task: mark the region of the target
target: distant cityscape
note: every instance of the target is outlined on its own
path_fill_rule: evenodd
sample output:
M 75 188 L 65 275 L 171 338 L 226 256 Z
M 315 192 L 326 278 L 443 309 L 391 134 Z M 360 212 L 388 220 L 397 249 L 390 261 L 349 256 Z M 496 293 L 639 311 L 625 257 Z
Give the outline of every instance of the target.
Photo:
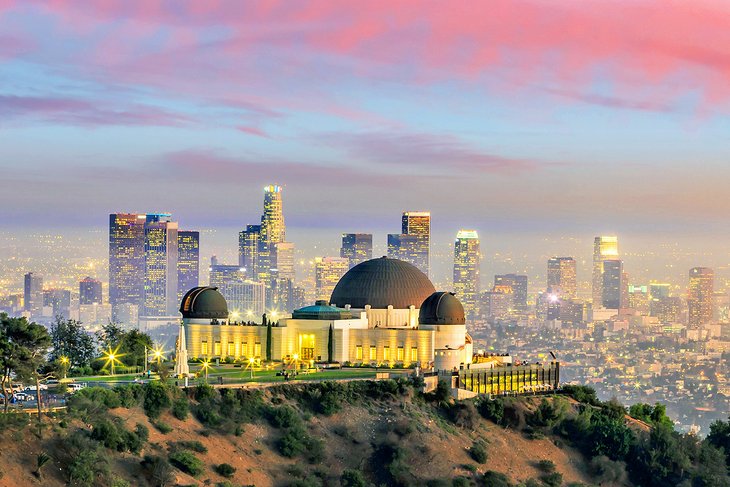
M 484 277 L 481 272 L 484 258 L 477 229 L 461 229 L 453 242 L 453 275 L 436 277 L 432 268 L 431 215 L 429 211 L 403 211 L 400 232 L 387 235 L 387 257 L 407 261 L 436 282 L 447 283 L 462 302 L 467 316 L 467 329 L 474 341 L 474 350 L 502 350 L 518 357 L 548 357 L 552 352 L 561 362 L 564 380 L 593 385 L 605 399 L 615 396 L 624 403 L 662 401 L 682 429 L 706 432 L 711 421 L 724 418 L 730 408 L 730 387 L 727 376 L 730 357 L 730 298 L 727 287 L 717 282 L 713 268 L 697 266 L 687 269 L 684 285 L 656 280 L 636 282 L 624 265 L 617 235 L 594 237 L 590 283 L 579 281 L 579 258 L 568 255 L 550 256 L 539 279 L 519 271 Z M 310 260 L 297 258 L 295 243 L 287 240 L 283 186 L 266 185 L 260 222 L 244 225 L 238 235 L 238 262 L 221 262 L 217 256 L 201 256 L 201 231 L 181 229 L 171 213 L 114 213 L 108 216 L 108 282 L 101 281 L 102 269 L 79 280 L 78 287 L 58 286 L 59 272 L 79 272 L 71 269 L 47 269 L 31 262 L 18 290 L 19 276 L 4 279 L 0 291 L 0 311 L 50 325 L 58 318 L 78 320 L 91 332 L 111 321 L 150 333 L 166 333 L 180 322 L 179 303 L 187 291 L 201 284 L 216 287 L 227 300 L 232 320 L 259 322 L 265 313 L 272 319 L 288 317 L 295 310 L 321 300 L 329 301 L 340 278 L 357 264 L 374 258 L 372 233 L 341 233 L 340 255 L 324 255 Z M 207 282 L 202 282 L 201 264 L 208 267 Z

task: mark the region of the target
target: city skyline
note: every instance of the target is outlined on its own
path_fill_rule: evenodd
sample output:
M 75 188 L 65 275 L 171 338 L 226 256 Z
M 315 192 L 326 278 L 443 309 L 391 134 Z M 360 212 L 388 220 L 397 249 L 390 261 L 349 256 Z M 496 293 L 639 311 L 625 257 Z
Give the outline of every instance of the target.
M 90 201 L 104 214 L 135 206 L 181 214 L 192 228 L 238 226 L 241 210 L 259 202 L 258 192 L 241 190 L 247 183 L 257 187 L 274 180 L 290 188 L 289 228 L 343 228 L 348 219 L 370 219 L 376 228 L 388 227 L 389 215 L 407 208 L 429 208 L 434 217 L 454 215 L 458 227 L 505 232 L 543 231 L 573 233 L 601 222 L 595 232 L 726 236 L 724 217 L 730 208 L 723 184 L 729 174 L 727 134 L 730 92 L 725 64 L 728 24 L 721 5 L 705 0 L 663 8 L 659 4 L 616 2 L 602 8 L 590 3 L 497 2 L 499 9 L 478 2 L 462 9 L 439 9 L 438 4 L 369 2 L 367 7 L 331 2 L 295 5 L 223 2 L 216 8 L 161 5 L 154 8 L 127 8 L 123 2 L 88 6 L 11 1 L 0 4 L 0 76 L 8 81 L 0 95 L 0 109 L 5 122 L 0 133 L 0 164 L 5 176 L 0 185 L 0 225 L 18 232 L 33 226 L 90 225 Z M 24 187 L 35 196 L 20 206 L 11 201 L 13 187 Z M 312 189 L 325 180 L 333 206 Z M 650 19 L 639 30 L 624 18 Z M 599 33 L 589 43 L 580 40 L 584 32 Z M 379 198 L 372 188 L 388 192 L 388 198 Z

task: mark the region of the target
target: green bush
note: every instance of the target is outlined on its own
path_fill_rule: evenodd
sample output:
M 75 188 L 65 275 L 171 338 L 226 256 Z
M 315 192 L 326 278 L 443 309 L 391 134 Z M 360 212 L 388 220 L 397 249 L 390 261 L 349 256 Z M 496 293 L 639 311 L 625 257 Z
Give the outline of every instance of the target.
M 200 453 L 207 453 L 208 449 L 201 442 L 197 440 L 187 440 L 183 441 L 179 441 L 170 443 L 171 448 L 175 451 L 183 449 L 194 451 Z
M 146 455 L 141 463 L 144 470 L 152 485 L 156 487 L 166 487 L 172 484 L 174 480 L 173 470 L 171 464 L 163 457 Z
M 507 476 L 501 473 L 489 470 L 483 476 L 483 485 L 491 487 L 511 487 L 511 484 Z
M 469 479 L 468 479 L 464 477 L 456 477 L 452 479 L 452 487 L 469 487 L 470 485 Z
M 359 470 L 347 469 L 341 474 L 340 481 L 341 487 L 367 487 L 367 483 L 362 473 Z
M 172 404 L 172 407 L 171 411 L 174 417 L 180 420 L 184 420 L 187 419 L 189 412 L 189 403 L 187 398 L 182 397 L 174 400 Z
M 288 428 L 299 425 L 301 422 L 299 415 L 292 407 L 284 405 L 285 406 L 273 407 L 268 408 L 267 414 L 267 418 L 272 426 L 279 428 Z
M 295 457 L 303 453 L 306 449 L 306 445 L 304 439 L 305 434 L 304 431 L 298 428 L 291 428 L 278 441 L 277 446 L 279 451 L 284 457 L 291 458 Z
M 143 404 L 145 412 L 147 416 L 154 419 L 159 417 L 163 410 L 168 409 L 171 405 L 170 392 L 165 384 L 156 380 L 155 382 L 150 382 L 144 385 L 144 400 Z
M 563 475 L 558 472 L 555 472 L 541 476 L 541 481 L 549 487 L 560 487 L 563 482 Z
M 578 402 L 594 406 L 599 406 L 601 403 L 597 396 L 595 389 L 588 386 L 578 385 L 566 385 L 562 387 L 562 392 L 570 396 Z
M 118 396 L 122 407 L 131 408 L 139 405 L 144 395 L 144 391 L 141 384 L 129 384 L 115 387 L 114 390 Z
M 214 467 L 215 471 L 220 475 L 227 478 L 232 478 L 236 472 L 236 468 L 226 463 L 222 463 Z
M 168 424 L 162 421 L 153 421 L 152 423 L 155 428 L 161 433 L 163 434 L 167 434 L 173 431 L 173 427 Z
M 189 451 L 178 451 L 170 454 L 169 457 L 171 464 L 182 471 L 194 477 L 196 477 L 204 472 L 204 463 Z
M 102 443 L 105 447 L 122 452 L 127 451 L 134 453 L 138 453 L 148 438 L 148 430 L 138 423 L 136 432 L 131 432 L 126 429 L 120 420 L 111 421 L 109 420 L 102 420 L 92 426 L 91 438 Z M 143 438 L 146 433 L 147 437 Z
M 487 463 L 488 456 L 486 448 L 483 441 L 475 441 L 469 451 L 470 456 L 478 463 L 483 464 Z
M 476 406 L 479 413 L 485 418 L 497 424 L 502 424 L 504 413 L 504 402 L 500 399 L 491 400 L 487 399 L 484 399 L 477 402 Z
M 545 473 L 549 474 L 555 472 L 556 467 L 555 463 L 550 460 L 544 459 L 545 460 L 540 460 L 537 464 L 538 469 Z
M 119 396 L 115 390 L 99 387 L 87 387 L 77 392 L 73 397 L 85 397 L 98 404 L 102 404 L 106 407 L 110 409 L 116 408 L 121 406 L 121 401 Z

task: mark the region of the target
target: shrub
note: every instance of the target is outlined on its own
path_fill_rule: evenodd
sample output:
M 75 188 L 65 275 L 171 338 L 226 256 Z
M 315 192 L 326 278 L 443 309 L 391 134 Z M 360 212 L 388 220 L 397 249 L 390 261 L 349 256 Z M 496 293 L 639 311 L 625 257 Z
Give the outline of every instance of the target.
M 202 474 L 204 470 L 204 466 L 203 462 L 190 452 L 186 451 L 178 451 L 170 454 L 169 457 L 171 464 L 182 471 L 194 477 Z
M 141 384 L 129 384 L 115 387 L 114 390 L 118 396 L 122 407 L 131 408 L 139 405 L 144 395 L 144 391 Z
M 193 451 L 200 453 L 207 453 L 208 449 L 201 442 L 197 440 L 186 440 L 184 441 L 172 442 L 170 445 L 172 449 L 176 451 L 178 450 L 185 449 Z
M 509 481 L 508 477 L 500 472 L 490 471 L 485 472 L 483 479 L 483 485 L 486 485 L 490 487 L 509 487 L 512 485 Z
M 483 417 L 498 424 L 502 424 L 504 413 L 504 402 L 500 399 L 491 400 L 487 399 L 483 399 L 477 403 L 477 409 L 482 416 Z
M 97 478 L 103 476 L 108 472 L 108 468 L 105 457 L 99 454 L 97 450 L 81 450 L 75 457 L 72 462 L 68 464 L 67 471 L 70 485 L 81 487 L 91 487 L 98 485 Z
M 538 469 L 545 473 L 549 474 L 555 472 L 556 467 L 555 463 L 550 460 L 544 459 L 545 460 L 540 460 L 537 464 Z
M 590 463 L 590 469 L 593 476 L 598 482 L 599 484 L 614 485 L 624 485 L 627 479 L 627 475 L 624 463 L 612 461 L 607 456 L 597 456 L 592 459 Z
M 102 443 L 105 447 L 122 452 L 127 451 L 134 453 L 138 453 L 148 437 L 148 430 L 143 426 L 138 424 L 135 432 L 131 432 L 126 429 L 121 421 L 102 420 L 92 427 L 91 438 Z
M 289 428 L 300 424 L 301 421 L 296 411 L 292 407 L 284 405 L 285 406 L 273 407 L 268 408 L 267 417 L 272 426 L 279 428 Z
M 596 406 L 600 405 L 601 403 L 597 396 L 595 389 L 588 386 L 578 385 L 565 385 L 562 389 L 563 392 L 579 402 L 585 404 Z
M 147 455 L 141 463 L 144 470 L 153 486 L 158 487 L 166 487 L 174 482 L 172 467 L 166 458 L 158 456 L 151 456 Z
M 482 441 L 475 441 L 469 451 L 470 456 L 478 463 L 483 464 L 487 462 L 488 456 L 486 448 Z
M 469 487 L 470 483 L 468 479 L 464 477 L 454 477 L 452 481 L 452 487 Z
M 171 411 L 174 417 L 180 420 L 184 420 L 187 419 L 189 412 L 189 404 L 187 399 L 183 397 L 173 400 L 172 407 Z
M 201 383 L 196 386 L 194 393 L 194 397 L 196 401 L 201 402 L 207 399 L 212 399 L 215 397 L 216 393 L 215 389 L 207 383 Z
M 152 421 L 153 426 L 162 434 L 167 434 L 174 430 L 173 429 L 170 425 L 162 421 L 154 421 L 153 423 Z
M 448 418 L 457 426 L 468 429 L 474 429 L 478 422 L 478 413 L 473 403 L 468 401 L 458 402 L 452 405 L 448 410 Z
M 367 483 L 362 473 L 359 470 L 347 469 L 343 471 L 343 472 L 340 478 L 340 483 L 342 487 L 367 487 Z
M 558 472 L 555 472 L 541 476 L 541 481 L 549 487 L 560 487 L 563 482 L 563 475 Z
M 220 475 L 227 478 L 232 478 L 236 471 L 236 468 L 226 463 L 222 463 L 214 467 L 215 471 Z
M 278 441 L 277 446 L 280 453 L 287 458 L 293 458 L 303 453 L 306 448 L 305 442 L 303 440 L 305 433 L 300 428 L 291 428 Z
M 148 428 L 144 425 L 139 423 L 137 423 L 135 428 L 135 432 L 142 442 L 147 442 L 149 439 L 149 432 Z
M 145 412 L 147 416 L 154 419 L 159 417 L 162 411 L 170 407 L 171 403 L 170 394 L 165 384 L 161 382 L 156 381 L 145 384 L 144 389 L 144 400 L 143 404 Z

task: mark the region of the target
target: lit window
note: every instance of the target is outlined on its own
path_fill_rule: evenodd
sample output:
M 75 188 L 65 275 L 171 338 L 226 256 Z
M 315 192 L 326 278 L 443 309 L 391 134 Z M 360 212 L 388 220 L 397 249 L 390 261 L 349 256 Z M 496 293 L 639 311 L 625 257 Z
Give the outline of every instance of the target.
M 401 346 L 397 348 L 397 361 L 402 362 L 404 359 L 404 347 Z
M 369 360 L 373 361 L 377 360 L 377 358 L 376 347 L 372 346 L 371 346 L 369 350 Z
M 383 352 L 384 352 L 383 355 L 384 361 L 389 361 L 390 359 L 390 348 L 387 346 L 385 346 Z
M 217 342 L 214 342 L 214 356 L 220 356 L 221 354 L 221 344 L 219 341 L 215 341 Z
M 261 344 L 259 343 L 255 343 L 254 348 L 254 356 L 256 357 L 260 357 L 261 355 Z
M 207 341 L 203 341 L 201 345 L 201 355 L 208 355 L 209 352 L 208 347 L 208 343 Z
M 233 356 L 235 355 L 235 346 L 233 342 L 229 342 L 228 345 L 228 353 L 227 355 L 232 357 Z
M 247 357 L 248 355 L 248 353 L 247 342 L 243 341 L 245 342 L 241 342 L 241 356 Z
M 412 347 L 411 350 L 411 361 L 413 362 L 417 362 L 418 360 L 418 351 L 417 347 Z
M 356 360 L 362 360 L 363 358 L 363 349 L 362 345 L 358 345 L 356 348 Z

